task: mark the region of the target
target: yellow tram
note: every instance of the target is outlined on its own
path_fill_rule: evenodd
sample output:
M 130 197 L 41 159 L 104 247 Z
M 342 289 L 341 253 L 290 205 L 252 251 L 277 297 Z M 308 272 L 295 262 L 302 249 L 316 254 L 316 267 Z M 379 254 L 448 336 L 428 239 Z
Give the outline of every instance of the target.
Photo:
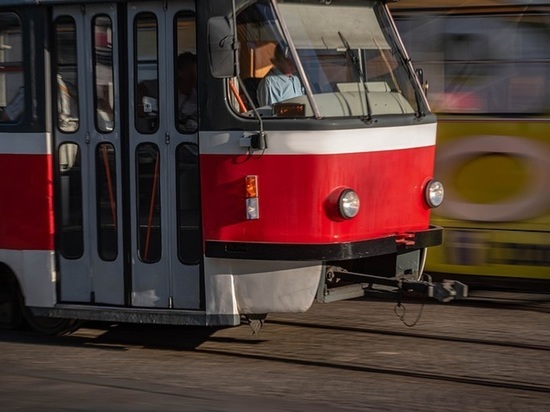
M 436 158 L 436 177 L 444 183 L 446 190 L 446 202 L 432 214 L 432 223 L 445 226 L 443 246 L 432 249 L 425 268 L 430 272 L 465 275 L 470 285 L 541 288 L 550 285 L 550 102 L 550 4 L 540 1 L 452 1 L 434 2 L 403 1 L 392 5 L 395 19 L 415 65 L 423 71 L 423 80 L 432 110 L 438 114 L 438 144 Z

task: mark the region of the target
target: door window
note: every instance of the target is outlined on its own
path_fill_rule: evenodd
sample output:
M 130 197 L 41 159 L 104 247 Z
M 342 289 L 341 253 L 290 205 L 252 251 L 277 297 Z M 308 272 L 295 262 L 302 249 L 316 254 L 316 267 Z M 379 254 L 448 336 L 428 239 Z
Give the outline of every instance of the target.
M 137 166 L 138 229 L 138 253 L 140 260 L 146 263 L 154 263 L 159 261 L 161 257 L 161 230 L 160 177 L 161 166 L 159 149 L 155 144 L 149 143 L 138 145 L 136 154 Z
M 83 233 L 82 184 L 81 161 L 81 154 L 79 146 L 74 143 L 65 143 L 60 146 L 58 151 L 60 207 L 60 222 L 59 245 L 60 253 L 67 259 L 79 259 L 84 253 Z
M 76 39 L 76 25 L 73 18 L 68 16 L 62 16 L 57 19 L 55 23 L 56 39 L 56 67 L 57 71 L 56 75 L 57 85 L 57 125 L 59 130 L 66 133 L 71 133 L 77 131 L 79 127 L 78 94 L 77 46 Z
M 178 238 L 178 256 L 181 262 L 185 264 L 198 264 L 202 254 L 200 224 L 200 184 L 198 162 L 198 146 L 194 144 L 181 143 L 177 149 L 176 154 L 177 176 L 176 174 L 177 200 Z
M 141 13 L 135 18 L 134 27 L 134 41 L 136 49 L 134 66 L 136 71 L 135 76 L 135 110 L 136 128 L 140 133 L 147 134 L 158 131 L 159 105 L 158 59 L 158 25 L 156 17 L 153 13 Z
M 176 127 L 182 133 L 196 133 L 198 126 L 198 107 L 197 84 L 197 67 L 195 15 L 191 12 L 182 12 L 177 15 L 175 20 L 176 48 L 175 52 L 176 58 L 175 77 L 176 91 L 175 89 Z
M 97 146 L 96 156 L 97 186 L 96 184 L 97 192 L 96 196 L 97 202 L 97 222 L 98 244 L 98 253 L 101 259 L 108 261 L 114 261 L 118 254 L 117 215 L 116 178 L 116 163 L 115 149 L 113 145 L 109 143 L 102 143 Z
M 94 18 L 93 23 L 93 40 L 94 88 L 95 90 L 94 103 L 96 118 L 96 127 L 99 132 L 106 133 L 113 131 L 115 126 L 113 109 L 115 96 L 114 95 L 112 40 L 113 36 L 111 19 L 107 16 L 100 15 Z

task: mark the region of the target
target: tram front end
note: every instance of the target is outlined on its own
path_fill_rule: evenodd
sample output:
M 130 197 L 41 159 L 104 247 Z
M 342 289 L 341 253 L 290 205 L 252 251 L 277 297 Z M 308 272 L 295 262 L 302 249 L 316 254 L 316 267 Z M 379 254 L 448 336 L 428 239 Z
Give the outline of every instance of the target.
M 271 312 L 296 312 L 308 310 L 315 298 L 327 302 L 361 296 L 380 285 L 397 293 L 412 291 L 444 301 L 467 296 L 467 287 L 454 281 L 435 284 L 423 278 L 423 264 L 428 247 L 442 244 L 442 230 L 429 224 L 430 210 L 443 201 L 443 186 L 433 178 L 436 126 L 435 116 L 431 114 L 419 82 L 383 1 L 346 0 L 328 2 L 271 0 L 212 5 L 208 36 L 211 71 L 205 74 L 215 90 L 205 103 L 200 141 L 200 159 L 207 313 L 232 313 L 235 317 L 261 315 Z M 219 101 L 226 103 L 221 111 Z

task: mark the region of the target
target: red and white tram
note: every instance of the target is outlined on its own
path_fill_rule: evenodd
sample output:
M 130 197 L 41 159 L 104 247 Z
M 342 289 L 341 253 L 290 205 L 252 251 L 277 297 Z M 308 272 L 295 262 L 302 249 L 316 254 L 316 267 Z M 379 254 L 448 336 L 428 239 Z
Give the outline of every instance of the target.
M 429 226 L 430 209 L 442 202 L 442 185 L 432 179 L 436 125 L 384 2 L 363 0 L 316 0 L 152 1 L 4 0 L 0 6 L 0 319 L 5 323 L 16 323 L 20 311 L 35 328 L 54 333 L 70 329 L 78 319 L 178 324 L 237 325 L 243 315 L 253 318 L 272 312 L 306 311 L 316 297 L 324 302 L 360 295 L 374 283 L 397 284 L 447 299 L 467 293 L 461 285 L 435 285 L 420 280 L 426 247 L 441 244 L 441 229 Z M 262 105 L 258 99 L 267 76 L 278 75 L 278 93 L 290 78 L 297 89 L 292 97 Z M 284 73 L 276 71 L 277 49 L 282 51 L 290 69 Z

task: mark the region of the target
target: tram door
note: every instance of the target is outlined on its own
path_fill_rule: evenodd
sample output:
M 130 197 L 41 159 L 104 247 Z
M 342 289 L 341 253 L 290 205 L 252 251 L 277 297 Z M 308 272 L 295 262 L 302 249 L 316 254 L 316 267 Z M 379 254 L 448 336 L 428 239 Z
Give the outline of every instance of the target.
M 202 252 L 200 230 L 197 125 L 196 113 L 191 110 L 196 102 L 196 86 L 192 93 L 177 93 L 175 66 L 178 54 L 195 57 L 195 24 L 194 1 L 170 2 L 166 9 L 162 3 L 110 4 L 88 4 L 84 7 L 64 6 L 54 9 L 55 48 L 52 79 L 56 102 L 54 134 L 55 138 L 57 178 L 57 213 L 58 252 L 61 301 L 146 307 L 198 309 L 200 305 L 200 264 Z M 185 113 L 180 116 L 181 96 L 187 97 Z
M 127 103 L 130 109 L 129 140 L 130 187 L 133 203 L 131 211 L 132 255 L 132 306 L 148 307 L 198 308 L 200 304 L 200 264 L 202 251 L 201 247 L 198 161 L 197 77 L 195 11 L 194 0 L 163 2 L 138 2 L 128 4 L 127 18 L 129 99 Z
M 120 115 L 119 77 L 115 68 L 119 66 L 117 18 L 115 5 L 95 4 L 84 7 L 63 7 L 54 10 L 53 16 L 55 52 L 52 67 L 52 83 L 56 104 L 54 120 L 57 178 L 57 231 L 60 286 L 60 300 L 67 302 L 80 302 L 121 305 L 125 304 L 122 221 L 121 138 L 122 123 Z

